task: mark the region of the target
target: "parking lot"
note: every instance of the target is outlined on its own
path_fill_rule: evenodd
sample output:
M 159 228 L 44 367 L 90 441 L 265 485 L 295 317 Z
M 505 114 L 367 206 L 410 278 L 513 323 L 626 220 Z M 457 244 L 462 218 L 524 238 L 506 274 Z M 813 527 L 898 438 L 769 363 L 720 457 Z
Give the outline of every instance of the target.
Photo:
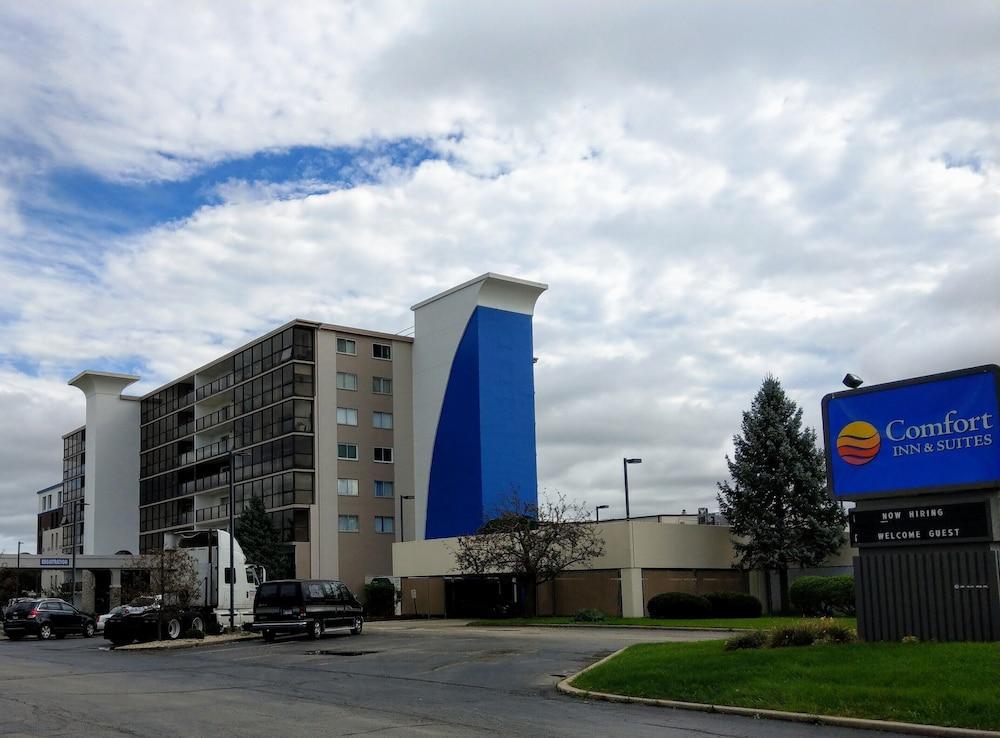
M 71 637 L 58 641 L 0 641 L 0 734 L 147 735 L 288 735 L 388 733 L 403 735 L 585 735 L 862 736 L 863 732 L 683 711 L 580 700 L 560 695 L 553 686 L 561 678 L 630 643 L 659 640 L 689 640 L 720 635 L 707 633 L 570 628 L 470 628 L 457 621 L 369 623 L 363 636 L 328 635 L 317 641 L 296 638 L 265 644 L 260 640 L 172 651 L 113 652 L 102 638 Z

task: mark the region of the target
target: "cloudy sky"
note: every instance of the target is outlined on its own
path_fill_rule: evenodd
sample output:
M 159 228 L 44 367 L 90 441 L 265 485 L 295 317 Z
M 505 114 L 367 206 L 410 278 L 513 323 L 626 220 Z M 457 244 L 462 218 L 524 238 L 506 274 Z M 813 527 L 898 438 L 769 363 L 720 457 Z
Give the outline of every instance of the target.
M 144 392 L 295 316 L 395 332 L 412 326 L 411 303 L 488 270 L 550 283 L 535 312 L 540 485 L 622 515 L 621 456 L 645 458 L 632 472 L 633 512 L 654 513 L 711 505 L 733 432 L 765 373 L 774 372 L 817 426 L 820 398 L 850 369 L 871 383 L 1000 360 L 1000 6 L 993 2 L 587 2 L 421 3 L 394 3 L 6 3 L 0 20 L 0 551 L 35 539 L 35 491 L 61 477 L 61 435 L 83 423 L 84 397 L 65 382 L 82 368 L 140 373 Z

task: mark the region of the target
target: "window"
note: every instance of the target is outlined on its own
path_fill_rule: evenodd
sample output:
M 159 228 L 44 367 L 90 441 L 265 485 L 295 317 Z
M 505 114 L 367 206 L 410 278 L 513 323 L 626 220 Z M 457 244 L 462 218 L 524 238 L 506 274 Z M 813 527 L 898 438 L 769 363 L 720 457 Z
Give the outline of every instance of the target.
M 373 343 L 372 350 L 372 354 L 373 358 L 385 360 L 391 360 L 391 345 L 387 344 Z
M 372 389 L 373 393 L 380 394 L 385 394 L 392 395 L 392 379 L 383 377 L 373 377 Z
M 393 429 L 393 418 L 392 413 L 384 412 L 373 412 L 373 428 L 389 429 Z
M 390 516 L 375 516 L 375 531 L 378 533 L 385 533 L 390 534 L 394 533 L 394 518 Z
M 388 481 L 376 480 L 374 483 L 374 492 L 376 497 L 390 498 L 394 496 L 394 481 Z
M 381 463 L 393 463 L 393 449 L 390 447 L 374 447 L 374 461 Z
M 337 407 L 337 423 L 341 425 L 358 426 L 358 413 L 357 409 L 351 408 Z
M 349 443 L 338 443 L 338 459 L 347 460 L 358 460 L 358 448 L 357 444 Z
M 339 338 L 337 340 L 337 353 L 349 355 L 357 355 L 357 350 L 356 343 L 354 340 Z
M 343 496 L 357 496 L 359 491 L 358 479 L 338 478 L 338 495 Z
M 338 389 L 356 391 L 358 387 L 358 379 L 357 374 L 341 372 L 337 372 L 336 379 L 336 385 Z
M 338 515 L 339 532 L 359 532 L 358 516 L 356 515 Z

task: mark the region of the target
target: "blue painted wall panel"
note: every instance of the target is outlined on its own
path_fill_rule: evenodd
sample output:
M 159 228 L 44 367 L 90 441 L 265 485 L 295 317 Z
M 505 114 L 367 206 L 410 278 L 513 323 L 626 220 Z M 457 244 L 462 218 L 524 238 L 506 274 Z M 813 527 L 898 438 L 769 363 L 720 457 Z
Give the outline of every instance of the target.
M 531 316 L 478 306 L 470 318 L 453 360 L 437 429 L 430 473 L 425 538 L 437 538 L 474 533 L 515 492 L 522 501 L 534 503 L 537 499 L 537 482 Z

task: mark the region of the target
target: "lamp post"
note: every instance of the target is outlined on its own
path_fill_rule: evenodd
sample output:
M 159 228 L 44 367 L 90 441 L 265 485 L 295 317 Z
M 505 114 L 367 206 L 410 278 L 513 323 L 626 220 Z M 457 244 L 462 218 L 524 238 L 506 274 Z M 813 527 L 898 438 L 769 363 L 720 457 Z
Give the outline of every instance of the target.
M 81 497 L 73 506 L 72 563 L 71 588 L 71 599 L 74 607 L 77 605 L 76 600 L 76 559 L 78 546 L 82 541 L 82 537 L 79 533 L 78 524 L 79 511 L 88 504 Z
M 633 464 L 638 464 L 642 463 L 642 458 L 629 458 L 623 458 L 624 480 L 624 485 L 626 509 L 626 519 L 630 519 L 629 491 L 628 480 L 628 465 Z
M 405 542 L 404 533 L 403 504 L 403 500 L 412 500 L 416 498 L 412 495 L 400 495 L 400 542 Z
M 595 507 L 595 512 L 596 522 L 600 521 L 599 514 L 601 509 L 608 509 L 609 505 L 605 504 L 603 505 L 599 505 Z
M 20 596 L 21 592 L 20 588 L 21 574 L 20 560 L 21 554 L 21 547 L 23 544 L 23 542 L 19 541 L 17 543 L 18 547 L 17 556 L 17 564 L 16 585 L 15 590 L 16 588 L 15 596 Z
M 235 452 L 235 436 L 230 441 L 229 464 L 229 498 L 228 509 L 229 525 L 228 529 L 229 539 L 229 559 L 227 569 L 227 577 L 229 585 L 229 623 L 230 631 L 234 630 L 235 613 L 234 608 L 235 586 L 236 573 L 234 564 L 235 506 L 234 502 L 235 492 L 235 467 L 234 463 L 237 456 L 244 457 L 252 456 L 247 452 Z

